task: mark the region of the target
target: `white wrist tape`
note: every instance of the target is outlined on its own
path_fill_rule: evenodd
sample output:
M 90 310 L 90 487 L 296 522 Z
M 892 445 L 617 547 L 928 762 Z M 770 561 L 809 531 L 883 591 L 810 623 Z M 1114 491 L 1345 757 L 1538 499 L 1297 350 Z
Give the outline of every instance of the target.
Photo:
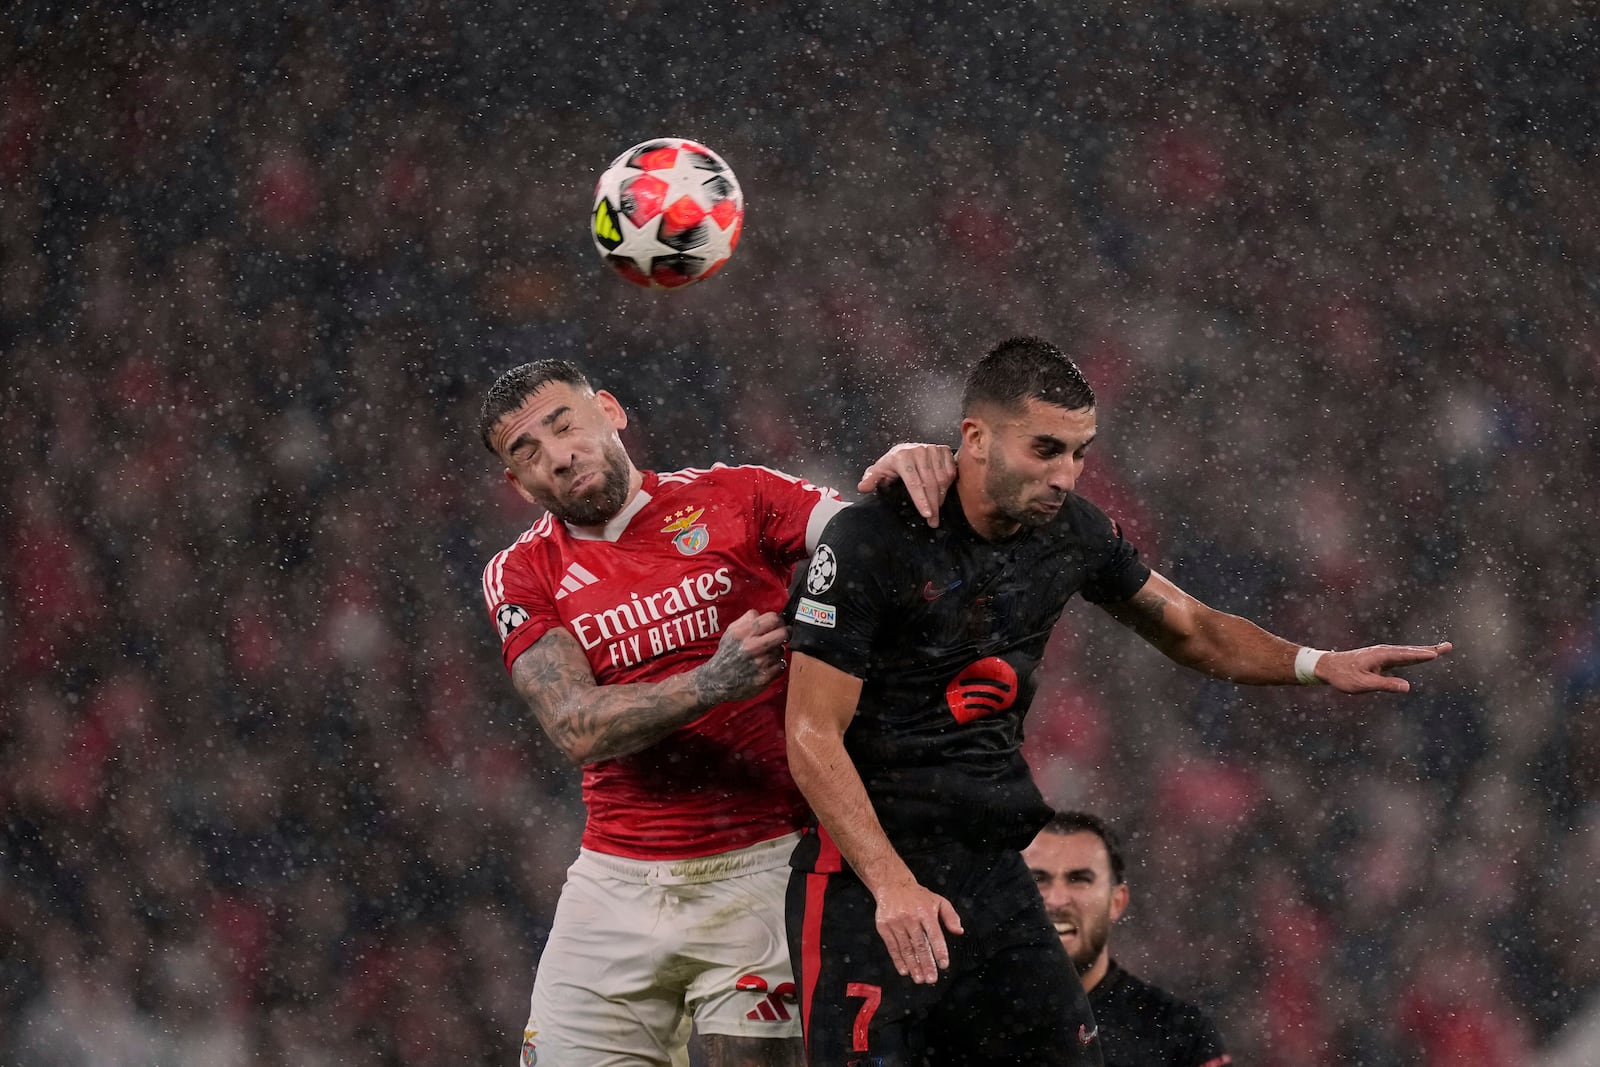
M 1308 647 L 1301 647 L 1297 653 L 1294 664 L 1294 670 L 1296 678 L 1301 685 L 1318 685 L 1325 683 L 1315 675 L 1315 667 L 1322 656 L 1326 654 L 1325 650 L 1321 650 Z

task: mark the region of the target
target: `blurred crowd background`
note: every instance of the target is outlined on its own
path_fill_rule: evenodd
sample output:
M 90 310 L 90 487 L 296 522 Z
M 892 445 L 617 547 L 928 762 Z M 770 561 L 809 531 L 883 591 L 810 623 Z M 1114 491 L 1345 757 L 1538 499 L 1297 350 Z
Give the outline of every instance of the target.
M 1068 611 L 1030 724 L 1029 753 L 1050 799 L 1103 812 L 1129 836 L 1134 906 L 1112 941 L 1124 964 L 1210 1010 L 1239 1062 L 1262 1065 L 1595 1063 L 1566 1036 L 1600 1009 L 1600 570 L 1596 567 L 1600 357 L 1600 39 L 1592 9 L 1576 4 L 1116 3 L 985 5 L 584 0 L 529 6 L 367 1 L 323 5 L 17 4 L 0 25 L 0 1058 L 15 1065 L 463 1065 L 514 1061 L 536 956 L 582 820 L 576 777 L 518 710 L 478 593 L 480 566 L 533 520 L 474 437 L 478 400 L 500 369 L 544 355 L 577 358 L 632 410 L 628 441 L 643 467 L 758 461 L 852 489 L 860 468 L 896 439 L 952 441 L 960 376 L 1005 335 L 1036 331 L 1074 353 L 1100 394 L 1100 433 L 1082 490 L 1120 518 L 1156 566 L 1198 596 L 1314 646 L 1454 639 L 1451 660 L 1416 671 L 1409 698 L 1340 699 L 1316 690 L 1238 690 L 1177 670 L 1094 610 Z M 601 266 L 585 229 L 595 176 L 622 148 L 660 133 L 700 137 L 733 164 L 748 198 L 744 244 L 717 279 L 671 295 L 635 290 Z

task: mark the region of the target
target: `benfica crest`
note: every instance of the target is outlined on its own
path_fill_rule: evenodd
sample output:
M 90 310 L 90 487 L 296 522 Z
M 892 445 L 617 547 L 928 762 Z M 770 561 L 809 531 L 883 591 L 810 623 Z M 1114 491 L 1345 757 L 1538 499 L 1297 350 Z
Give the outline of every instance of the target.
M 691 556 L 698 554 L 709 546 L 709 533 L 705 525 L 698 522 L 706 509 L 686 507 L 673 514 L 669 522 L 662 528 L 661 532 L 675 534 L 672 542 L 682 555 Z

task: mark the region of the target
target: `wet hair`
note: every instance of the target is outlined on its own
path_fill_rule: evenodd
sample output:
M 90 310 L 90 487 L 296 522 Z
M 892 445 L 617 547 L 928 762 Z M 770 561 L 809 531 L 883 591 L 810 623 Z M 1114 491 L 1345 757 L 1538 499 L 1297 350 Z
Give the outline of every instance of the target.
M 547 359 L 522 364 L 505 372 L 494 382 L 484 399 L 480 413 L 480 438 L 491 453 L 496 452 L 490 438 L 493 428 L 503 416 L 518 409 L 538 390 L 548 384 L 557 382 L 567 384 L 584 391 L 593 391 L 588 378 L 574 365 L 561 359 Z
M 1096 402 L 1093 391 L 1076 364 L 1054 345 L 1038 337 L 1019 336 L 1003 341 L 979 362 L 968 375 L 962 402 L 962 415 L 969 415 L 978 405 L 991 404 L 1008 411 L 1018 411 L 1031 398 L 1071 411 L 1093 407 Z
M 1044 832 L 1065 836 L 1076 833 L 1092 833 L 1102 841 L 1107 851 L 1113 884 L 1123 884 L 1125 880 L 1125 863 L 1120 836 L 1107 822 L 1097 815 L 1084 811 L 1067 810 L 1056 812 L 1043 829 Z

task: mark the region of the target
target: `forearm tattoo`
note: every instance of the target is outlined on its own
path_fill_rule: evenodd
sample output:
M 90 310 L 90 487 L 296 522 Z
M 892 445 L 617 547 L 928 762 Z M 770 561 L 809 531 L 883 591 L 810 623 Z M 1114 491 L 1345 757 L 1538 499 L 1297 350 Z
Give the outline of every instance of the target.
M 1157 625 L 1163 621 L 1169 601 L 1167 597 L 1157 592 L 1151 591 L 1142 591 L 1133 598 L 1132 603 L 1141 619 Z
M 696 695 L 707 706 L 723 702 L 754 692 L 760 681 L 761 667 L 736 644 L 724 644 L 695 674 Z
M 1128 620 L 1137 633 L 1159 648 L 1166 648 L 1171 642 L 1171 636 L 1165 628 L 1165 620 L 1170 601 L 1164 594 L 1148 590 L 1142 590 L 1128 602 Z
M 563 636 L 554 636 L 547 647 L 544 639 L 513 663 L 513 684 L 552 741 L 573 761 L 584 763 L 621 756 L 642 750 L 684 724 L 692 715 L 691 709 L 663 701 L 653 687 L 630 685 L 597 687 L 589 667 L 577 652 L 562 645 Z

